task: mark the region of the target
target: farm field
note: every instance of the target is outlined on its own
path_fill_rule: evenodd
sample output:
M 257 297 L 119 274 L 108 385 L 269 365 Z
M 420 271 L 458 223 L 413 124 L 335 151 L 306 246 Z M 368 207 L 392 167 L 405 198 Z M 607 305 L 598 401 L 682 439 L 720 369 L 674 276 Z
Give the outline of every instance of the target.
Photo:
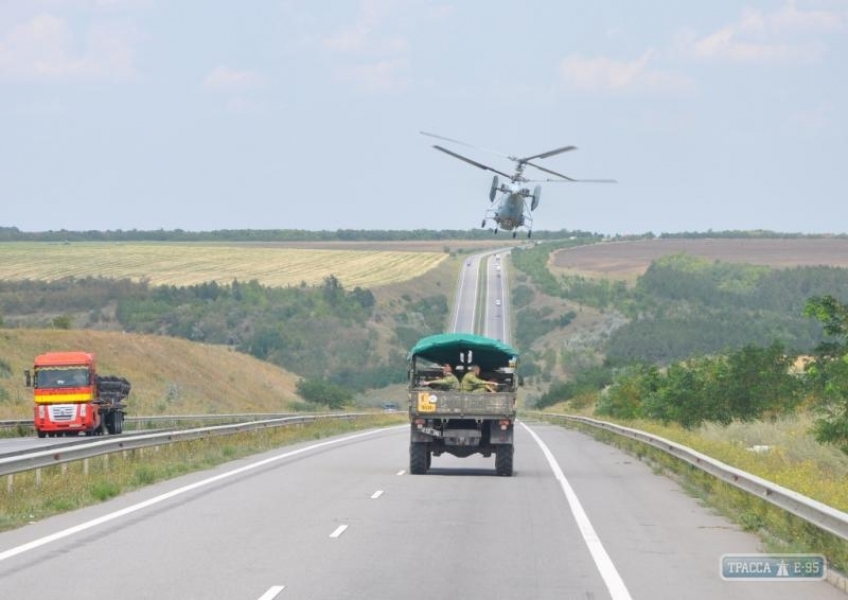
M 148 243 L 112 243 L 80 242 L 70 243 L 9 242 L 0 244 L 0 280 L 54 280 L 69 276 L 80 278 L 89 276 L 146 281 L 153 285 L 189 285 L 207 282 L 229 283 L 236 279 L 242 281 L 257 280 L 264 285 L 276 287 L 320 284 L 326 276 L 333 275 L 347 288 L 359 287 L 375 287 L 408 280 L 432 270 L 449 256 L 443 251 L 444 243 L 429 250 L 400 250 L 396 244 L 383 250 L 377 243 L 370 243 L 360 249 L 295 248 L 264 244 Z
M 651 262 L 664 256 L 683 253 L 716 261 L 751 264 L 782 268 L 823 265 L 841 267 L 848 267 L 848 239 L 823 238 L 819 239 L 798 238 L 794 239 L 662 239 L 627 242 L 604 243 L 559 250 L 551 255 L 549 267 L 553 273 L 620 280 L 633 282 L 646 271 Z
M 388 251 L 439 252 L 474 252 L 483 250 L 516 246 L 523 244 L 523 241 L 499 239 L 493 237 L 489 239 L 467 240 L 453 240 L 449 239 L 439 240 L 410 240 L 388 241 L 297 241 L 263 242 L 255 244 L 267 247 L 313 249 L 348 250 Z

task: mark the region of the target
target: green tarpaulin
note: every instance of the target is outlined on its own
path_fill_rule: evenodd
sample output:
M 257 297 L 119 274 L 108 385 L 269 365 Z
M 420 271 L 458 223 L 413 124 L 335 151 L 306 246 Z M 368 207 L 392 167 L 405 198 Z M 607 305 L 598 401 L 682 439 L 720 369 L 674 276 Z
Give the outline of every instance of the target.
M 477 364 L 484 370 L 491 370 L 508 366 L 511 360 L 517 362 L 519 354 L 516 350 L 506 343 L 487 337 L 465 333 L 444 333 L 423 338 L 409 351 L 408 360 L 417 357 L 436 363 L 441 364 L 446 362 L 455 365 L 461 363 L 460 355 L 465 354 L 464 362 Z

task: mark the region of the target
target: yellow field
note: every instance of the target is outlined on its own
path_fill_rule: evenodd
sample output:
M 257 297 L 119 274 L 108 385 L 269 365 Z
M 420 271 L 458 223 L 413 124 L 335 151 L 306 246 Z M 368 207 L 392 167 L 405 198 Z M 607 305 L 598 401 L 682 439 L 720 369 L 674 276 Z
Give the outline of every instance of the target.
M 151 243 L 80 242 L 76 243 L 0 242 L 0 280 L 54 280 L 69 276 L 79 277 L 94 276 L 148 281 L 152 285 L 189 285 L 212 281 L 229 283 L 236 279 L 243 282 L 255 279 L 267 286 L 279 287 L 297 285 L 303 282 L 309 285 L 320 284 L 326 276 L 333 275 L 348 289 L 355 287 L 375 287 L 414 278 L 434 268 L 449 256 L 443 252 L 422 252 L 374 249 L 360 250 L 301 249 L 249 244 Z

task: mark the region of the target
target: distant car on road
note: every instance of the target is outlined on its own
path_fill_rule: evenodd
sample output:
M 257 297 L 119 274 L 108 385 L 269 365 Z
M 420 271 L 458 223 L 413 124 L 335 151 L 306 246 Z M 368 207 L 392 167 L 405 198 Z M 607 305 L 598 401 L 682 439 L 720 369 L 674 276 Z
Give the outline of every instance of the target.
M 495 302 L 496 306 L 500 306 L 501 305 L 501 301 L 502 300 L 498 299 L 497 298 Z
M 466 262 L 466 266 L 471 266 L 471 260 L 469 260 Z

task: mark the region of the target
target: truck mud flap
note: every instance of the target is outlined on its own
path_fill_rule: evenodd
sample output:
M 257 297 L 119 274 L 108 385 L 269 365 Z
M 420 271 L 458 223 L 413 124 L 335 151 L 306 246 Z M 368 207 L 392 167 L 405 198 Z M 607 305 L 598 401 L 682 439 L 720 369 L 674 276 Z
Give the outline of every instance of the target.
M 514 426 L 511 424 L 503 430 L 498 422 L 496 421 L 491 423 L 490 434 L 490 444 L 513 444 Z

